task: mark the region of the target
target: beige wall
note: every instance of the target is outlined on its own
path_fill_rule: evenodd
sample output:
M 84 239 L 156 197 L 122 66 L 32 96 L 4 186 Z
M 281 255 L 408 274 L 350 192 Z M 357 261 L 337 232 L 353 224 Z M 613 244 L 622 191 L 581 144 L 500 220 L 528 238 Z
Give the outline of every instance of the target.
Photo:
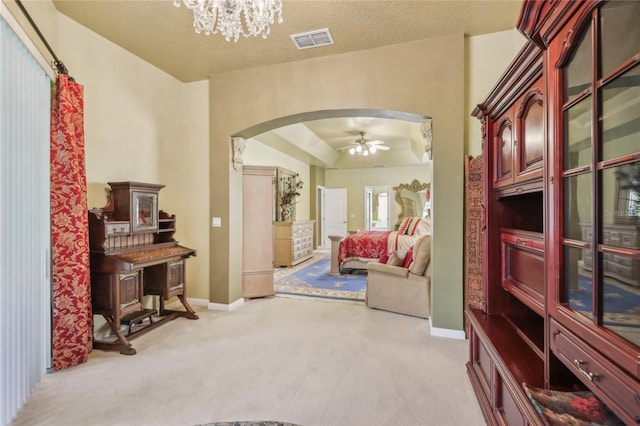
M 159 195 L 159 208 L 177 216 L 177 231 L 175 237 L 184 245 L 197 250 L 198 256 L 188 261 L 188 297 L 209 299 L 208 278 L 208 232 L 209 227 L 208 116 L 208 81 L 184 84 L 63 15 L 58 13 L 56 53 L 63 61 L 76 81 L 84 86 L 86 161 L 89 209 L 106 205 L 105 189 L 109 181 L 136 181 L 165 184 Z
M 434 251 L 433 326 L 462 330 L 462 245 L 463 153 L 479 153 L 479 131 L 470 126 L 480 127 L 469 115 L 473 105 L 481 101 L 513 56 L 515 35 L 507 33 L 473 38 L 465 45 L 463 34 L 287 64 L 215 75 L 208 81 L 184 84 L 56 12 L 51 1 L 26 3 L 49 41 L 77 81 L 85 86 L 87 165 L 90 207 L 103 205 L 106 182 L 114 180 L 139 180 L 166 184 L 160 195 L 160 207 L 178 216 L 178 238 L 184 245 L 198 249 L 198 257 L 189 261 L 189 297 L 227 304 L 241 299 L 241 174 L 232 169 L 229 136 L 253 125 L 291 114 L 327 109 L 370 108 L 404 111 L 434 117 L 433 197 Z M 309 190 L 326 178 L 322 174 L 309 172 Z M 223 218 L 222 228 L 210 228 L 212 215 Z M 308 217 L 314 218 L 312 195 L 309 191 Z M 486 66 L 493 71 L 484 74 Z
M 215 75 L 210 80 L 211 124 L 211 196 L 210 207 L 212 216 L 222 217 L 224 226 L 211 230 L 211 301 L 228 305 L 241 298 L 241 220 L 241 175 L 231 168 L 229 136 L 257 124 L 297 113 L 328 109 L 367 108 L 403 111 L 434 117 L 434 199 L 443 200 L 441 206 L 434 205 L 434 239 L 434 245 L 433 292 L 434 314 L 432 320 L 434 327 L 462 330 L 462 210 L 464 123 L 464 38 L 461 34 L 453 36 L 310 60 Z M 229 247 L 228 251 L 213 252 L 218 247 Z
M 422 183 L 431 182 L 431 164 L 415 166 L 398 167 L 332 170 L 326 170 L 325 184 L 326 188 L 347 188 L 347 230 L 364 230 L 364 186 L 388 185 L 391 191 L 390 196 L 390 223 L 391 227 L 398 223 L 398 217 L 402 207 L 396 202 L 393 187 L 402 184 L 409 184 L 415 179 Z
M 58 32 L 58 14 L 52 1 L 48 0 L 44 1 L 23 1 L 23 5 L 31 17 L 45 37 L 49 45 L 53 47 L 54 52 L 56 51 Z M 49 64 L 52 59 L 51 55 L 30 24 L 14 0 L 2 0 L 2 2 L 25 33 L 42 56 Z M 64 61 L 57 52 L 57 56 Z
M 471 115 L 474 108 L 483 101 L 497 82 L 517 53 L 523 46 L 526 39 L 515 29 L 496 33 L 466 38 L 465 49 L 466 76 L 465 111 L 466 118 L 465 127 L 466 153 L 475 157 L 482 153 L 482 138 L 480 121 Z

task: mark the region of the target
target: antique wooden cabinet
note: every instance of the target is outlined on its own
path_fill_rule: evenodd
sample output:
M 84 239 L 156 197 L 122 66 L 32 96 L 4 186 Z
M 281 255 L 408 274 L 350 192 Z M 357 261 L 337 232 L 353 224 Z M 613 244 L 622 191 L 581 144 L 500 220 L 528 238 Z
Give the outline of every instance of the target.
M 314 225 L 315 221 L 311 220 L 309 221 L 283 222 L 278 222 L 274 223 L 274 262 L 275 266 L 293 266 L 313 256 L 313 243 Z
M 178 316 L 194 319 L 198 317 L 186 300 L 186 259 L 197 254 L 195 250 L 178 245 L 173 236 L 175 232 L 175 216 L 158 210 L 158 193 L 162 185 L 134 182 L 111 182 L 110 202 L 104 208 L 89 210 L 89 231 L 92 307 L 93 314 L 103 315 L 110 328 L 113 338 L 109 340 L 93 340 L 93 348 L 116 351 L 130 355 L 137 353 L 128 340 Z M 165 308 L 165 301 L 177 296 L 185 310 L 169 310 Z M 158 296 L 159 308 L 145 308 L 143 299 L 145 295 Z
M 484 308 L 467 308 L 466 313 L 470 326 L 470 359 L 466 368 L 488 424 L 542 424 L 522 385 L 562 391 L 590 390 L 625 424 L 640 424 L 640 287 L 638 229 L 640 222 L 640 25 L 640 2 L 587 0 L 579 2 L 524 0 L 517 27 L 529 40 L 474 115 L 482 121 L 484 169 L 483 289 L 485 298 Z

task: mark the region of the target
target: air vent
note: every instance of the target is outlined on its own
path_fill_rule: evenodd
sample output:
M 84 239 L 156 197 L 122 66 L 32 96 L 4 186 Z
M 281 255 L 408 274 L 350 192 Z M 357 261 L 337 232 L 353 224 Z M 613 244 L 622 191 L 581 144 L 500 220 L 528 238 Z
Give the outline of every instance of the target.
M 299 50 L 318 47 L 335 44 L 328 29 L 324 28 L 326 29 L 317 30 L 309 32 L 296 34 L 290 36 L 296 46 Z

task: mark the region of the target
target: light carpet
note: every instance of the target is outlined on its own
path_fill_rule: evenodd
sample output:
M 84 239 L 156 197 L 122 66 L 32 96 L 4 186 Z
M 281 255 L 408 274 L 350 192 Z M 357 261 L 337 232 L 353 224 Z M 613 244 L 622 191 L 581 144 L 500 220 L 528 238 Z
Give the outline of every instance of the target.
M 233 421 L 231 422 L 219 422 L 209 423 L 201 425 L 196 426 L 300 426 L 291 423 L 275 421 Z
M 305 426 L 479 426 L 485 424 L 465 369 L 469 342 L 430 336 L 428 320 L 372 309 L 356 304 L 274 297 L 250 300 L 232 311 L 210 311 L 196 306 L 200 320 L 178 318 L 131 341 L 138 354 L 131 356 L 94 350 L 85 364 L 45 375 L 13 422 L 13 426 L 134 426 L 182 426 L 246 420 L 269 420 Z
M 330 275 L 331 258 L 329 254 L 317 254 L 313 258 L 298 265 L 294 268 L 280 268 L 275 271 L 274 278 L 274 285 L 277 295 L 310 297 L 359 302 L 364 302 L 366 291 L 366 273 L 356 272 L 350 274 Z

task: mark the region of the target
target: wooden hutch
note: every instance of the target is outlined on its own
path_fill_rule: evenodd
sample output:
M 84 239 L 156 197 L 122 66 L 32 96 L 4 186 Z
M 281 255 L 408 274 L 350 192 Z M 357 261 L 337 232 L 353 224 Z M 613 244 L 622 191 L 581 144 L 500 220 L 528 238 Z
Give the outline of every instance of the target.
M 472 114 L 482 121 L 484 162 L 483 306 L 465 310 L 470 326 L 470 358 L 466 368 L 487 424 L 525 425 L 542 423 L 522 384 L 550 390 L 590 390 L 625 424 L 640 424 L 640 246 L 638 236 L 640 225 L 640 44 L 640 1 L 590 1 L 524 0 L 517 28 L 529 39 L 490 93 Z
M 186 259 L 196 255 L 196 251 L 179 245 L 173 237 L 175 230 L 175 216 L 158 210 L 158 192 L 164 185 L 134 182 L 110 182 L 110 201 L 104 208 L 89 210 L 89 228 L 92 306 L 93 314 L 103 315 L 111 330 L 114 339 L 107 341 L 94 340 L 93 347 L 98 349 L 117 351 L 123 354 L 131 355 L 137 353 L 128 340 L 178 316 L 190 319 L 199 319 L 186 300 Z M 143 306 L 144 295 L 159 296 L 159 309 L 150 309 Z M 176 296 L 184 307 L 184 311 L 169 310 L 165 308 L 165 301 Z

